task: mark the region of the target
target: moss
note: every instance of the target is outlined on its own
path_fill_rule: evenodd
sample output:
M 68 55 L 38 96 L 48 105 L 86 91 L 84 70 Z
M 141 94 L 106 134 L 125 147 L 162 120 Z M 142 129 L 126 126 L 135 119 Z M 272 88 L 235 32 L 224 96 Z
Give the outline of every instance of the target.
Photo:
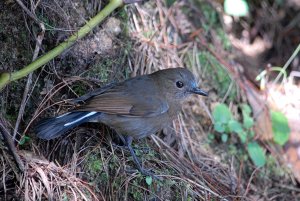
M 203 67 L 203 71 L 205 74 L 205 78 L 208 79 L 212 80 L 211 84 L 214 85 L 213 88 L 216 88 L 220 97 L 224 97 L 228 90 L 232 82 L 234 82 L 231 78 L 229 74 L 222 65 L 218 62 L 216 58 L 209 53 L 210 52 L 202 51 L 204 52 L 199 52 L 198 57 L 200 62 Z M 237 91 L 235 87 L 232 87 L 231 91 L 229 93 L 228 100 L 233 100 L 236 96 Z
M 36 14 L 38 19 L 44 23 L 45 27 L 46 31 L 47 29 L 48 34 L 52 34 L 52 35 L 56 32 L 55 27 L 57 27 L 56 23 L 55 25 L 55 20 L 51 20 L 51 18 L 50 18 L 43 12 L 39 10 L 37 10 Z
M 85 86 L 83 84 L 79 83 L 74 83 L 72 86 L 73 91 L 79 96 L 81 96 L 85 94 L 87 90 Z
M 223 46 L 223 49 L 228 51 L 232 49 L 231 43 L 227 35 L 223 29 L 219 27 L 220 28 L 216 28 L 217 36 L 219 40 Z
M 120 58 L 108 57 L 107 58 L 103 58 L 103 59 L 101 62 L 97 63 L 94 64 L 91 69 L 88 73 L 88 77 L 92 77 L 101 80 L 101 82 L 105 82 L 106 83 L 110 81 L 110 79 L 111 67 L 114 65 L 120 65 L 122 62 L 121 63 Z
M 124 7 L 120 9 L 116 16 L 117 18 L 127 25 L 128 19 L 128 14 L 125 8 Z
M 97 154 L 90 154 L 87 158 L 86 164 L 87 168 L 86 169 L 87 173 L 90 178 L 97 178 L 100 174 L 102 170 L 103 172 L 103 164 L 100 157 L 99 158 Z

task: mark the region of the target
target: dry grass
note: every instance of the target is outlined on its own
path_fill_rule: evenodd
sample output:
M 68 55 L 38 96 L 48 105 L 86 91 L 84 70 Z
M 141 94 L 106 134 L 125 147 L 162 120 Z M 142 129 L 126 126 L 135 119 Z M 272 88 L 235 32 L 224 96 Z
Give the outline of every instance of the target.
M 52 162 L 47 161 L 49 160 L 39 158 L 35 156 L 28 152 L 22 152 L 21 155 L 23 157 L 26 164 L 26 170 L 22 176 L 19 187 L 17 193 L 21 195 L 25 200 L 42 200 L 46 198 L 49 200 L 86 200 L 84 201 L 93 200 L 104 200 L 103 195 L 99 194 L 95 194 L 93 187 L 84 181 L 78 178 L 74 173 L 74 171 L 70 171 L 67 166 L 63 167 L 58 166 Z

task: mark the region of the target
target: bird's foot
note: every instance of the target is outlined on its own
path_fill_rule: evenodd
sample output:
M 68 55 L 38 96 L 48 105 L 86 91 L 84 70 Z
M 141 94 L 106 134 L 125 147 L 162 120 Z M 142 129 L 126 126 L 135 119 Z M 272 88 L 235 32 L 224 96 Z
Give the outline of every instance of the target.
M 162 178 L 160 178 L 153 173 L 151 169 L 147 170 L 148 169 L 142 169 L 141 168 L 140 173 L 145 176 L 149 176 L 153 178 L 154 179 L 158 180 L 162 180 Z
M 163 179 L 155 175 L 153 171 L 151 170 L 153 169 L 148 169 L 142 168 L 140 169 L 136 170 L 138 169 L 132 170 L 134 169 L 128 170 L 127 168 L 126 172 L 131 173 L 136 173 L 137 171 L 139 172 L 144 176 L 149 176 L 153 178 L 154 179 L 162 181 L 161 180 Z
M 137 150 L 141 152 L 143 153 L 141 154 L 146 154 L 150 152 L 151 150 L 151 148 L 147 147 L 139 147 L 134 149 Z M 115 148 L 121 149 L 124 150 L 129 151 L 131 150 L 127 147 L 129 146 L 124 145 L 120 145 L 113 143 L 112 142 L 112 146 Z
M 112 142 L 112 145 L 114 148 L 118 148 L 123 149 L 129 151 L 128 147 L 125 145 L 120 145 L 113 143 Z

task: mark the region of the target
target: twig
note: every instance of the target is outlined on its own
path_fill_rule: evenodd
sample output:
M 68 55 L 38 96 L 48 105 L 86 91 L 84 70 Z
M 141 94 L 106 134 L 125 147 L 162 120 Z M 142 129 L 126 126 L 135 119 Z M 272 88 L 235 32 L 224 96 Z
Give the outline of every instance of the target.
M 250 189 L 250 185 L 252 181 L 255 174 L 260 168 L 256 168 L 252 173 L 249 180 L 248 181 L 247 187 L 245 192 L 243 196 L 243 197 L 247 197 L 246 196 L 248 193 Z
M 124 4 L 129 4 L 142 2 L 145 0 L 123 0 Z
M 41 23 L 35 15 L 36 14 L 34 14 L 25 6 L 21 0 L 15 0 L 19 5 L 26 13 L 26 14 L 32 18 L 36 23 L 40 24 Z
M 20 105 L 20 107 L 17 119 L 14 130 L 13 137 L 13 141 L 15 140 L 18 130 L 19 126 L 25 110 L 26 103 L 29 97 L 28 98 L 28 93 L 32 83 L 32 71 L 28 76 L 27 82 L 24 91 L 22 101 Z M 34 54 L 32 60 L 33 61 L 37 58 L 39 53 L 43 38 L 44 38 L 45 31 L 45 27 L 43 23 L 39 23 L 40 27 L 42 30 L 38 36 L 36 40 L 36 44 Z M 31 16 L 27 11 L 27 15 L 28 14 L 32 17 L 33 14 L 31 12 Z M 23 6 L 22 8 L 24 9 Z
M 0 118 L 0 132 L 2 135 L 6 143 L 14 158 L 17 164 L 19 169 L 23 172 L 24 172 L 25 168 L 23 163 L 18 154 L 15 146 L 12 140 L 11 141 L 11 136 L 5 125 L 6 125 L 5 121 L 1 116 Z

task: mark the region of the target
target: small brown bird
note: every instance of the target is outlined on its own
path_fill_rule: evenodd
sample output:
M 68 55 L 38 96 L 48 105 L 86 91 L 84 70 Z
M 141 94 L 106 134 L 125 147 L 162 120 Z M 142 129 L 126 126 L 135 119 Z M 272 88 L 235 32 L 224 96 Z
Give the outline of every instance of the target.
M 133 139 L 139 139 L 155 133 L 161 130 L 172 122 L 180 112 L 182 103 L 192 94 L 197 94 L 207 96 L 207 93 L 198 88 L 195 78 L 191 72 L 184 68 L 173 68 L 158 71 L 148 75 L 144 75 L 132 78 L 116 84 L 111 84 L 96 90 L 74 100 L 75 103 L 82 103 L 79 107 L 74 110 L 56 117 L 44 120 L 36 126 L 35 131 L 38 137 L 47 140 L 53 139 L 62 135 L 69 130 L 85 122 L 102 122 L 115 130 L 121 137 L 125 145 L 129 148 L 130 152 L 139 171 L 146 175 L 152 175 L 142 168 L 131 145 Z

